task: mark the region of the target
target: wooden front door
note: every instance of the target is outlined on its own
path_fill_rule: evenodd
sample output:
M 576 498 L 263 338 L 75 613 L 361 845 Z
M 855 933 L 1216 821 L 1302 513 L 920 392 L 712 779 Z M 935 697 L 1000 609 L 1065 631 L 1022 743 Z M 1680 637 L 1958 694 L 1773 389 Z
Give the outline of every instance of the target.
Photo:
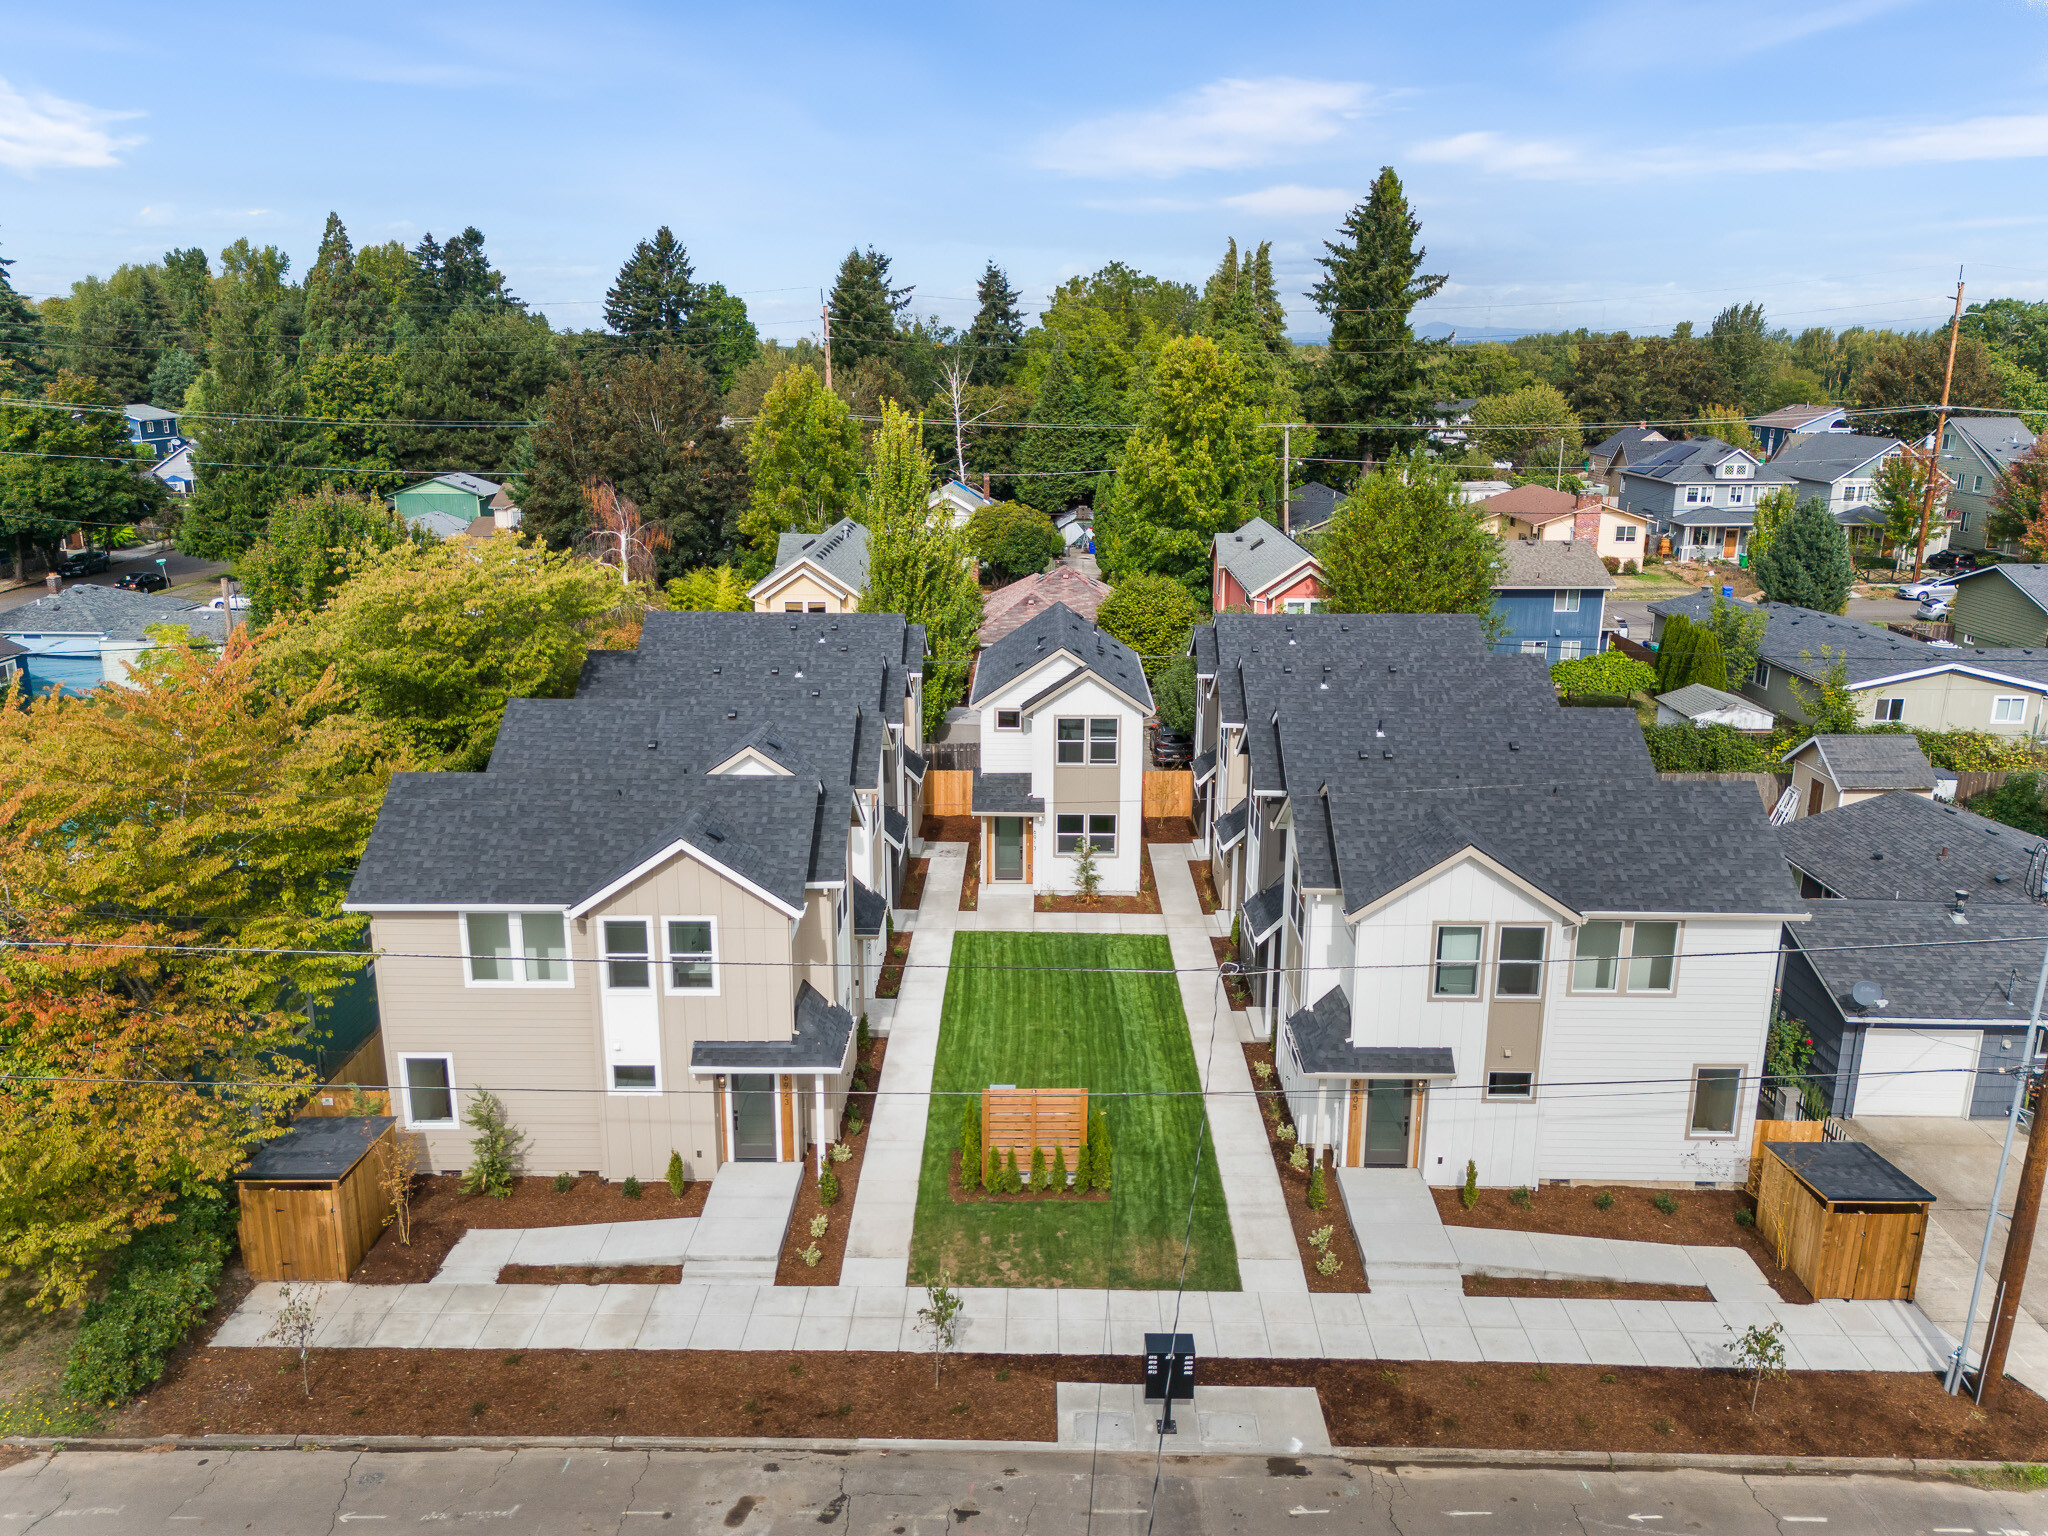
M 1346 1152 L 1343 1166 L 1354 1167 L 1360 1166 L 1362 1136 L 1365 1113 L 1365 1079 L 1352 1079 L 1350 1085 L 1349 1106 L 1347 1119 Z
M 1739 537 L 1739 531 L 1731 528 L 1724 531 L 1722 554 L 1723 560 L 1734 560 L 1737 556 Z

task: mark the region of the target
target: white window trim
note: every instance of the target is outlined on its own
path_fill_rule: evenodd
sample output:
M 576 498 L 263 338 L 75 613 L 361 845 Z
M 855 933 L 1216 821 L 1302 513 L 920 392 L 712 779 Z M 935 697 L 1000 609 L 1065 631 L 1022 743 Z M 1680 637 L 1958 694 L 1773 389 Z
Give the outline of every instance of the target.
M 398 1057 L 398 1091 L 403 1097 L 403 1121 L 408 1129 L 457 1128 L 461 1122 L 460 1107 L 451 1053 L 438 1052 L 401 1053 Z M 439 1060 L 447 1069 L 449 1099 L 452 1118 L 441 1120 L 417 1120 L 412 1115 L 411 1085 L 408 1080 L 407 1063 L 413 1060 Z
M 1121 756 L 1121 744 L 1123 739 L 1122 720 L 1117 716 L 1089 716 L 1087 720 L 1087 752 L 1084 767 L 1120 766 Z M 1111 755 L 1107 760 L 1096 757 L 1096 745 L 1100 739 L 1095 733 L 1095 725 L 1106 722 L 1116 727 L 1114 735 L 1106 739 L 1111 743 Z
M 1482 1087 L 1482 1097 L 1485 1102 L 1517 1104 L 1528 1103 L 1535 1101 L 1537 1086 L 1534 1071 L 1495 1072 L 1489 1069 Z M 1492 1086 L 1492 1080 L 1495 1075 L 1508 1076 L 1525 1076 L 1529 1078 L 1528 1089 L 1523 1092 L 1496 1092 Z
M 1023 728 L 1023 713 L 1021 709 L 1000 709 L 994 710 L 994 721 L 993 730 L 1021 732 Z M 1002 722 L 1005 715 L 1015 716 L 1015 723 L 1006 725 Z
M 541 908 L 518 909 L 480 907 L 462 910 L 457 916 L 462 954 L 459 963 L 465 986 L 477 989 L 540 988 L 569 989 L 575 986 L 575 962 L 570 924 L 565 914 Z M 530 980 L 526 974 L 526 958 L 523 934 L 523 918 L 529 914 L 543 916 L 560 916 L 563 924 L 564 955 L 560 963 L 565 974 L 558 980 Z M 470 939 L 469 924 L 471 916 L 502 916 L 507 917 L 510 941 L 510 962 L 515 975 L 505 980 L 479 980 L 474 977 L 471 959 L 475 951 Z
M 1088 717 L 1056 716 L 1053 745 L 1055 767 L 1072 766 L 1088 766 Z M 1062 751 L 1069 743 L 1061 738 L 1059 727 L 1070 721 L 1078 721 L 1082 729 L 1077 744 L 1080 750 L 1079 758 L 1070 762 L 1062 756 Z
M 1062 850 L 1059 846 L 1060 838 L 1071 835 L 1094 845 L 1097 856 L 1112 859 L 1118 857 L 1121 846 L 1121 824 L 1120 813 L 1089 812 L 1056 812 L 1053 819 L 1054 857 L 1073 859 L 1078 858 L 1077 850 Z M 1112 840 L 1107 849 L 1095 839 L 1087 824 L 1092 816 L 1107 815 L 1118 824 L 1110 835 Z M 1078 816 L 1083 822 L 1082 830 L 1075 834 L 1062 833 L 1059 828 L 1060 819 L 1066 816 Z
M 643 925 L 643 931 L 657 919 L 631 914 L 606 918 L 600 917 L 596 925 L 597 957 L 601 990 L 631 996 L 651 995 L 657 990 L 654 978 L 650 976 L 648 987 L 613 988 L 611 981 L 610 955 L 607 951 L 604 936 L 604 925 L 608 922 L 637 922 Z M 658 963 L 658 953 L 650 936 L 649 946 L 643 951 L 646 963 L 651 967 Z M 621 958 L 631 958 L 622 953 Z
M 1581 659 L 1583 655 L 1583 642 L 1576 640 L 1561 640 L 1558 647 L 1559 653 L 1558 658 L 1560 662 Z
M 722 989 L 722 968 L 719 961 L 718 919 L 714 916 L 683 914 L 674 916 L 665 916 L 660 919 L 660 929 L 662 990 L 664 995 L 693 999 L 718 997 Z M 705 988 L 684 988 L 673 985 L 672 961 L 676 956 L 669 946 L 670 925 L 676 922 L 702 922 L 710 925 L 710 949 L 711 985 Z
M 1547 658 L 1548 652 L 1548 642 L 1541 640 L 1522 640 L 1520 644 L 1519 654 L 1526 656 L 1542 656 Z
M 663 1090 L 663 1078 L 662 1067 L 658 1051 L 656 1059 L 650 1062 L 611 1063 L 608 1059 L 605 1066 L 606 1085 L 605 1090 L 609 1096 L 640 1096 L 659 1095 Z M 619 1087 L 613 1076 L 614 1065 L 651 1066 L 654 1072 L 654 1083 L 650 1086 Z
M 1494 945 L 1495 958 L 1491 968 L 1491 998 L 1512 1002 L 1534 1002 L 1542 1000 L 1547 990 L 1547 972 L 1550 959 L 1550 925 L 1541 923 L 1503 921 L 1495 926 Z M 1537 931 L 1542 937 L 1542 952 L 1536 961 L 1537 989 L 1534 993 L 1503 993 L 1500 989 L 1500 970 L 1505 964 L 1526 965 L 1532 962 L 1504 959 L 1505 935 L 1511 929 Z
M 1580 611 L 1582 593 L 1577 589 L 1560 589 L 1553 592 L 1553 613 L 1576 613 Z
M 1769 688 L 1771 680 L 1770 664 L 1760 659 L 1754 668 L 1750 679 L 1753 685 L 1762 688 Z
M 1875 702 L 1873 708 L 1873 719 L 1879 723 L 1897 723 L 1902 721 L 1904 697 L 1880 697 Z
M 1469 1003 L 1483 1002 L 1487 994 L 1487 969 L 1489 962 L 1488 924 L 1482 923 L 1457 922 L 1440 922 L 1433 925 L 1431 933 L 1431 999 Z M 1479 952 L 1472 961 L 1454 960 L 1446 962 L 1442 959 L 1441 936 L 1448 929 L 1476 930 L 1479 936 Z M 1446 965 L 1461 967 L 1469 964 L 1475 971 L 1474 989 L 1471 993 L 1445 992 L 1438 989 L 1438 971 Z
M 1686 1140 L 1732 1141 L 1736 1139 L 1742 1123 L 1742 1094 L 1750 1075 L 1743 1063 L 1711 1062 L 1693 1064 L 1687 1104 Z M 1698 1095 L 1700 1086 L 1700 1074 L 1705 1071 L 1733 1071 L 1738 1075 L 1732 1121 L 1728 1132 L 1696 1129 Z
M 2024 724 L 2026 709 L 2025 695 L 2003 695 L 1992 698 L 1991 724 Z M 2018 713 L 2008 718 L 2002 718 L 1999 712 L 2003 705 L 2018 705 Z

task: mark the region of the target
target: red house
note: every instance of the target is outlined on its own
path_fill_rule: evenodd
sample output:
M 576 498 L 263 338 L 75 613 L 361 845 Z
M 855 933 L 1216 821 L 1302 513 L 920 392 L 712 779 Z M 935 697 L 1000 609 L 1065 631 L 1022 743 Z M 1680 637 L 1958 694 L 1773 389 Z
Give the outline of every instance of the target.
M 1233 533 L 1217 534 L 1212 545 L 1212 612 L 1237 611 L 1258 614 L 1315 612 L 1324 594 L 1323 570 L 1313 555 L 1264 519 L 1255 517 Z

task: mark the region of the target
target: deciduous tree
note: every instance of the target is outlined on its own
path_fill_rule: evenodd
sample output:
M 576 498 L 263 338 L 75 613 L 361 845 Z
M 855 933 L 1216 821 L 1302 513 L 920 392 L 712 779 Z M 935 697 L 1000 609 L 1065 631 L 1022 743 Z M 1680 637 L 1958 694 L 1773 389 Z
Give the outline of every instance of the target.
M 1987 528 L 1988 536 L 1998 543 L 2022 542 L 2032 560 L 2048 559 L 2048 435 L 2042 435 L 2000 474 L 1989 496 L 1992 511 Z
M 1043 572 L 1064 550 L 1064 541 L 1049 517 L 1035 508 L 1020 502 L 996 502 L 973 513 L 966 526 L 967 541 L 1000 583 Z
M 273 619 L 322 608 L 354 563 L 367 553 L 393 548 L 404 542 L 424 544 L 430 537 L 413 530 L 380 498 L 324 489 L 285 500 L 271 517 L 265 537 L 254 543 L 237 564 L 237 575 L 250 602 L 251 621 L 259 627 Z
M 1454 470 L 1416 455 L 1398 461 L 1360 482 L 1339 509 L 1319 550 L 1327 579 L 1326 608 L 1340 612 L 1470 613 L 1485 616 L 1493 629 L 1493 583 L 1502 559 L 1500 543 L 1461 500 Z
M 784 370 L 769 388 L 747 441 L 746 455 L 752 474 L 751 502 L 738 523 L 749 544 L 741 570 L 755 579 L 769 570 L 779 536 L 784 530 L 821 531 L 853 508 L 864 470 L 860 432 L 843 401 L 825 388 L 817 372 L 807 364 Z
M 1209 618 L 1208 607 L 1193 597 L 1182 582 L 1160 573 L 1136 573 L 1117 583 L 1098 611 L 1097 624 L 1106 632 L 1130 646 L 1140 657 L 1148 678 L 1159 676 L 1176 656 L 1186 652 L 1193 627 Z
M 1471 409 L 1472 431 L 1483 451 L 1496 458 L 1503 458 L 1536 474 L 1548 467 L 1576 468 L 1583 459 L 1583 442 L 1577 419 L 1562 392 L 1547 384 L 1531 384 L 1506 394 L 1479 398 Z
M 165 500 L 162 483 L 143 473 L 148 454 L 131 446 L 118 402 L 97 382 L 61 369 L 49 384 L 43 405 L 0 405 L 0 529 L 15 542 L 20 569 L 25 571 L 27 551 L 35 549 L 53 566 L 59 541 L 83 525 L 93 540 L 104 545 L 115 526 L 135 523 L 161 509 Z M 49 407 L 59 403 L 86 407 L 76 413 Z

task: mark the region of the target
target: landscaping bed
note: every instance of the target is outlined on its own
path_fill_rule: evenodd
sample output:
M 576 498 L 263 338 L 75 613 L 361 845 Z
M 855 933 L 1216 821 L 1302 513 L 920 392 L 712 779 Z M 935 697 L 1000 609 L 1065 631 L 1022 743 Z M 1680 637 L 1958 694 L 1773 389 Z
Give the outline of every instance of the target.
M 911 860 L 905 872 L 900 894 L 894 905 L 899 908 L 913 910 L 921 905 L 924 889 L 929 875 L 930 861 L 929 856 Z
M 654 1264 L 632 1265 L 525 1265 L 516 1263 L 502 1266 L 496 1281 L 502 1285 L 525 1284 L 550 1285 L 674 1284 L 680 1283 L 682 1266 Z
M 465 1231 L 562 1226 L 699 1216 L 709 1191 L 709 1180 L 701 1179 L 689 1185 L 679 1200 L 660 1179 L 643 1183 L 638 1200 L 625 1195 L 623 1183 L 609 1183 L 592 1175 L 580 1176 L 567 1191 L 555 1190 L 553 1177 L 522 1177 L 514 1180 L 512 1196 L 503 1200 L 461 1192 L 459 1175 L 441 1174 L 420 1177 L 413 1199 L 413 1220 L 410 1246 L 399 1244 L 395 1227 L 387 1227 L 349 1279 L 357 1284 L 404 1284 L 430 1280 Z
M 1141 846 L 1140 887 L 1137 895 L 1100 895 L 1091 898 L 1083 895 L 1041 893 L 1035 897 L 1035 907 L 1038 912 L 1107 913 L 1130 915 L 1156 915 L 1162 911 L 1151 864 L 1149 846 Z
M 933 1094 L 922 1158 L 909 1276 L 912 1286 L 949 1276 L 955 1285 L 1164 1289 L 1178 1284 L 1194 1194 L 1193 1242 L 1186 1269 L 1189 1289 L 1239 1289 L 1236 1252 L 1212 1147 L 1196 1168 L 1195 1147 L 1207 1133 L 1199 1077 L 1167 941 L 1163 936 L 965 931 L 955 935 L 931 1086 Z M 952 1175 L 967 1103 L 992 1083 L 1089 1090 L 1091 1111 L 1106 1113 L 1113 1150 L 1110 1198 L 954 1202 Z
M 121 1436 L 278 1434 L 633 1435 L 966 1438 L 1050 1442 L 1056 1438 L 1056 1383 L 1133 1381 L 1135 1359 L 1101 1356 L 951 1356 L 937 1385 L 928 1356 L 906 1353 L 685 1351 L 314 1350 L 311 1399 L 304 1397 L 295 1363 L 280 1349 L 208 1349 L 183 1363 L 156 1389 L 113 1417 L 105 1432 Z M 2012 1382 L 1991 1414 L 1943 1393 L 1933 1374 L 1801 1372 L 1765 1384 L 1752 1413 L 1747 1380 L 1729 1371 L 1439 1362 L 1202 1360 L 1204 1384 L 1315 1387 L 1337 1446 L 1449 1446 L 1532 1451 L 1577 1450 L 2033 1461 L 2048 1447 L 2048 1403 Z
M 1188 869 L 1204 914 L 1213 915 L 1220 910 L 1220 897 L 1215 884 L 1212 866 L 1208 859 L 1189 860 Z
M 970 1185 L 963 1176 L 961 1152 L 956 1148 L 949 1156 L 949 1191 L 954 1204 L 1041 1202 L 1108 1202 L 1112 1197 L 1111 1192 L 1094 1190 L 1076 1192 L 1070 1183 L 1056 1192 L 1051 1187 L 1035 1188 L 1028 1182 L 1029 1167 L 1019 1168 L 1028 1178 L 1023 1189 L 1015 1193 L 990 1191 L 978 1181 Z
M 1141 823 L 1143 841 L 1148 842 L 1184 844 L 1193 841 L 1195 833 L 1192 817 L 1143 817 Z
M 979 871 L 981 844 L 978 832 L 965 844 L 965 858 L 962 882 L 959 895 L 958 911 L 978 911 Z
M 878 998 L 894 998 L 899 995 L 913 935 L 907 931 L 896 931 L 890 935 L 883 963 L 877 978 L 874 995 Z
M 1225 994 L 1231 1009 L 1240 1012 L 1248 1010 L 1250 1002 L 1249 985 L 1241 975 L 1223 974 Z M 1223 966 L 1236 963 L 1238 958 L 1236 945 L 1229 936 L 1211 936 L 1212 951 L 1220 971 Z
M 1671 1284 L 1625 1282 L 1610 1280 L 1554 1280 L 1466 1275 L 1462 1284 L 1466 1296 L 1495 1296 L 1521 1298 L 1643 1300 L 1694 1302 L 1711 1302 L 1715 1299 L 1706 1287 Z
M 973 845 L 980 840 L 981 833 L 979 820 L 971 815 L 947 817 L 926 814 L 920 821 L 919 836 L 925 842 L 963 842 Z
M 1777 1263 L 1776 1256 L 1754 1226 L 1739 1225 L 1734 1217 L 1738 1210 L 1754 1211 L 1754 1199 L 1740 1191 L 1702 1190 L 1657 1191 L 1618 1185 L 1608 1187 L 1546 1186 L 1532 1192 L 1528 1207 L 1515 1205 L 1508 1189 L 1480 1188 L 1476 1208 L 1466 1211 L 1458 1187 L 1431 1187 L 1441 1219 L 1448 1225 L 1688 1245 L 1741 1247 L 1750 1255 L 1783 1301 L 1805 1305 L 1813 1299 L 1801 1280 Z M 1660 1211 L 1654 1203 L 1660 1193 L 1676 1204 L 1675 1212 Z M 1614 1197 L 1610 1209 L 1601 1210 L 1597 1201 L 1603 1193 Z
M 1285 1099 L 1274 1079 L 1260 1086 L 1256 1066 L 1273 1067 L 1272 1045 L 1253 1042 L 1242 1047 L 1261 1100 L 1262 1115 L 1309 1291 L 1319 1293 L 1367 1293 L 1370 1288 L 1362 1254 L 1336 1184 L 1334 1168 L 1325 1168 L 1325 1205 L 1319 1212 L 1308 1205 L 1310 1172 L 1294 1170 L 1288 1160 L 1293 1148 L 1277 1136 L 1277 1125 L 1291 1123 Z M 1327 1249 L 1337 1257 L 1339 1267 L 1328 1276 L 1318 1271 L 1321 1251 L 1309 1241 L 1314 1233 L 1325 1227 L 1332 1229 Z M 1278 1108 L 1279 1120 L 1264 1111 L 1270 1106 Z
M 848 1160 L 831 1164 L 841 1190 L 837 1202 L 828 1207 L 821 1200 L 817 1172 L 808 1162 L 794 1203 L 774 1283 L 785 1286 L 829 1286 L 838 1284 L 868 1136 L 872 1124 L 887 1039 L 875 1036 L 857 1059 L 857 1071 L 865 1071 L 867 1087 L 850 1093 L 841 1124 L 841 1143 L 852 1152 Z M 813 1239 L 809 1227 L 820 1214 L 827 1218 L 827 1231 Z M 802 1253 L 815 1242 L 821 1256 L 815 1266 L 804 1263 Z M 850 1130 L 857 1116 L 861 1128 L 857 1133 Z

